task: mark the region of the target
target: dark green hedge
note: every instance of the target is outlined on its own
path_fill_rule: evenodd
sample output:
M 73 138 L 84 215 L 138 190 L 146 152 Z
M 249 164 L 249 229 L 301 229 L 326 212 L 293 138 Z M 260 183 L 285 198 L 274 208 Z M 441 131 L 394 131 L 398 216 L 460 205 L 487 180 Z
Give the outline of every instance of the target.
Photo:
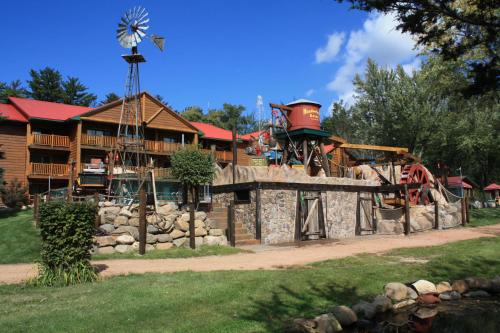
M 70 284 L 90 281 L 96 279 L 90 264 L 90 250 L 92 246 L 92 239 L 94 232 L 94 222 L 97 206 L 92 203 L 70 203 L 59 201 L 54 201 L 40 205 L 40 227 L 42 242 L 39 282 L 45 285 Z

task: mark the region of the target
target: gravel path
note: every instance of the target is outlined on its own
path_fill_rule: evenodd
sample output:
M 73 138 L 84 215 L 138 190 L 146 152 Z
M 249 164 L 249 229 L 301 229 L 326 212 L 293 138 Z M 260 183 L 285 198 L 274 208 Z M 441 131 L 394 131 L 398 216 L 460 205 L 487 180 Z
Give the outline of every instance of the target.
M 248 270 L 267 269 L 275 269 L 290 266 L 302 265 L 330 259 L 341 258 L 363 253 L 381 253 L 398 248 L 417 247 L 439 245 L 462 240 L 500 236 L 500 224 L 496 225 L 474 228 L 461 228 L 442 231 L 432 231 L 419 233 L 408 236 L 398 235 L 383 236 L 379 235 L 358 237 L 339 241 L 308 245 L 299 247 L 295 246 L 260 246 L 244 247 L 254 251 L 254 253 L 243 253 L 225 256 L 214 256 L 180 259 L 121 259 L 93 261 L 93 264 L 102 269 L 101 276 L 125 275 L 135 273 L 157 272 L 162 273 L 184 271 Z M 0 283 L 5 284 L 21 283 L 36 274 L 36 267 L 32 264 L 13 264 L 9 265 L 0 265 Z

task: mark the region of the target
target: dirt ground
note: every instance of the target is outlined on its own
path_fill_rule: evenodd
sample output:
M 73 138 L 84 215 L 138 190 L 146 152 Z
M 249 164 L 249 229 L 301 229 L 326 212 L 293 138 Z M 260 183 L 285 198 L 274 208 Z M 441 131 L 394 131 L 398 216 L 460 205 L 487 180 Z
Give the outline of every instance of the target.
M 277 269 L 292 266 L 298 266 L 331 259 L 341 258 L 363 253 L 379 254 L 398 248 L 419 247 L 437 245 L 463 240 L 474 239 L 482 237 L 500 237 L 500 224 L 496 225 L 474 228 L 463 228 L 424 232 L 408 236 L 400 235 L 383 236 L 379 235 L 357 237 L 334 242 L 309 243 L 305 246 L 248 246 L 244 248 L 254 251 L 253 253 L 243 253 L 225 256 L 214 256 L 180 259 L 121 259 L 93 261 L 92 263 L 101 270 L 101 276 L 106 277 L 110 276 L 154 272 L 162 273 L 184 271 L 252 270 L 263 269 Z M 20 283 L 36 275 L 36 266 L 32 264 L 12 264 L 10 265 L 0 265 L 0 284 L 7 284 Z

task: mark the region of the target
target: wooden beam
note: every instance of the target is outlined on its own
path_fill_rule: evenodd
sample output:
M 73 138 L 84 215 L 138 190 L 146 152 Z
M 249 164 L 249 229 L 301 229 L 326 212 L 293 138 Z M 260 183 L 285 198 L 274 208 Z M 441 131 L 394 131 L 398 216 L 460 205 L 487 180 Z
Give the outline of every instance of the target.
M 147 124 L 148 124 L 158 116 L 164 109 L 162 106 L 161 108 L 152 115 L 149 119 L 144 122 Z
M 146 193 L 143 185 L 141 188 L 139 194 L 139 252 L 140 256 L 145 254 L 146 242 L 146 235 L 147 231 L 146 224 L 146 200 L 147 202 Z
M 383 146 L 374 145 L 360 144 L 343 143 L 339 146 L 340 148 L 357 149 L 371 150 L 384 151 L 395 152 L 399 154 L 409 153 L 408 152 L 408 148 L 401 147 Z
M 255 197 L 256 213 L 255 220 L 256 238 L 257 240 L 261 240 L 261 192 L 260 188 L 256 188 Z
M 404 212 L 405 220 L 404 231 L 405 235 L 409 235 L 411 231 L 410 226 L 411 228 L 410 215 L 410 210 L 408 189 L 408 185 L 406 184 L 404 184 L 405 201 L 405 205 Z
M 301 204 L 301 200 L 300 195 L 301 197 L 301 192 L 299 191 L 297 191 L 296 202 L 296 207 L 295 226 L 295 235 L 294 239 L 297 241 L 300 241 L 301 239 L 301 210 L 300 208 Z

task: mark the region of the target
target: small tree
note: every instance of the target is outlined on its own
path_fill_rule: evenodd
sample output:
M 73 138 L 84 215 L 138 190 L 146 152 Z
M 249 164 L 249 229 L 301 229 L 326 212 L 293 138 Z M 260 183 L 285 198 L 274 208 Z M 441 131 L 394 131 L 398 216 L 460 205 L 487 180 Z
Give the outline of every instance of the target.
M 171 161 L 173 174 L 182 184 L 186 186 L 193 199 L 193 203 L 198 204 L 197 190 L 198 186 L 204 184 L 212 182 L 215 170 L 213 157 L 211 154 L 205 153 L 197 149 L 184 148 L 173 154 Z
M 3 202 L 7 207 L 17 209 L 21 208 L 24 205 L 28 204 L 29 199 L 27 195 L 27 189 L 21 185 L 21 183 L 16 179 L 15 179 L 6 186 L 3 186 L 3 179 L 0 185 L 0 195 Z

